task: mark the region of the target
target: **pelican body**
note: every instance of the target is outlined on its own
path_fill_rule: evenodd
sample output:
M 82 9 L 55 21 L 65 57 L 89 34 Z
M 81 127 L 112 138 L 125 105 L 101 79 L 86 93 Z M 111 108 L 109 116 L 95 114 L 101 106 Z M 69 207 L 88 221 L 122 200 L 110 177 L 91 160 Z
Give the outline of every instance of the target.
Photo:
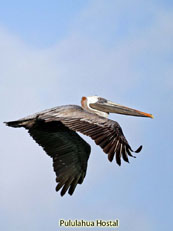
M 126 139 L 119 124 L 115 121 L 108 119 L 109 113 L 117 113 L 127 115 L 147 117 L 154 118 L 151 114 L 146 113 L 117 104 L 98 96 L 90 96 L 88 97 L 82 97 L 81 104 L 82 107 L 75 105 L 58 106 L 15 121 L 5 122 L 7 126 L 16 127 L 23 127 L 28 130 L 29 133 L 32 137 L 45 151 L 53 160 L 53 166 L 56 176 L 56 183 L 57 181 L 56 191 L 61 190 L 61 197 L 67 192 L 72 195 L 77 185 L 78 184 L 82 184 L 86 174 L 88 160 L 90 155 L 91 149 L 90 145 L 85 140 L 79 136 L 77 132 L 79 132 L 92 138 L 96 144 L 100 146 L 107 155 L 109 161 L 112 161 L 114 157 L 118 165 L 121 165 L 121 159 L 129 163 L 128 156 L 133 157 L 132 153 L 133 151 Z M 142 147 L 141 145 L 135 152 L 137 153 L 141 151 Z

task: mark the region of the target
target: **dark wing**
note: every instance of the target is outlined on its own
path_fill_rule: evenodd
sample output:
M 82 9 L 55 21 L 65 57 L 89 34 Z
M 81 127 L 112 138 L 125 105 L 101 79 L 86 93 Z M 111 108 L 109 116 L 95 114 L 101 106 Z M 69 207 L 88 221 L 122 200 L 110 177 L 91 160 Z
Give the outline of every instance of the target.
M 83 181 L 86 174 L 87 164 L 88 159 L 90 154 L 90 145 L 83 140 L 77 133 L 69 129 L 60 122 L 50 122 L 46 123 L 42 120 L 36 119 L 34 124 L 29 130 L 30 134 L 37 143 L 43 147 L 47 154 L 53 158 L 53 164 L 54 170 L 56 174 L 56 181 L 58 184 L 56 188 L 56 192 L 62 188 L 61 193 L 61 197 L 65 194 L 67 190 L 70 195 L 72 195 L 78 183 L 81 184 Z
M 79 107 L 64 108 L 60 111 L 59 109 L 55 112 L 49 111 L 39 116 L 39 118 L 43 119 L 48 122 L 53 121 L 60 121 L 66 126 L 72 130 L 83 133 L 83 134 L 91 137 L 95 142 L 98 145 L 102 148 L 104 152 L 108 154 L 109 161 L 113 160 L 114 156 L 116 156 L 116 162 L 121 166 L 121 157 L 127 162 L 129 163 L 128 156 L 134 156 L 130 153 L 133 152 L 125 137 L 119 124 L 116 122 L 108 119 L 86 111 Z M 134 152 L 140 152 L 142 148 L 142 145 Z
M 125 137 L 121 128 L 117 122 L 111 120 L 105 119 L 108 120 L 102 123 L 99 123 L 99 121 L 95 121 L 94 123 L 86 119 L 75 119 L 63 118 L 62 123 L 69 127 L 71 129 L 82 133 L 86 135 L 91 137 L 95 142 L 98 145 L 102 148 L 104 152 L 108 154 L 108 157 L 109 161 L 113 161 L 114 156 L 116 157 L 116 161 L 118 165 L 121 165 L 121 157 L 122 157 L 124 161 L 129 162 L 128 157 L 128 156 L 135 157 L 130 153 L 133 152 Z M 135 152 L 137 153 L 141 151 L 142 147 L 141 145 Z

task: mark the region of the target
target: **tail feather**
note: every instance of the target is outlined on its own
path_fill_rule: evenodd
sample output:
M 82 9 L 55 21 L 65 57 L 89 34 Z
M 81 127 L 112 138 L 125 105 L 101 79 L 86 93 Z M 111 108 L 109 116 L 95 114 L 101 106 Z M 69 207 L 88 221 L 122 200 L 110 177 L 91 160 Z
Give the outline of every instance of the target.
M 24 122 L 20 120 L 17 120 L 15 121 L 4 122 L 7 126 L 14 127 L 21 127 L 24 125 L 22 123 Z
M 28 120 L 18 120 L 14 121 L 4 122 L 7 126 L 14 127 L 14 128 L 21 127 L 29 128 L 30 127 L 33 125 L 34 121 L 32 118 L 32 120 L 30 119 Z

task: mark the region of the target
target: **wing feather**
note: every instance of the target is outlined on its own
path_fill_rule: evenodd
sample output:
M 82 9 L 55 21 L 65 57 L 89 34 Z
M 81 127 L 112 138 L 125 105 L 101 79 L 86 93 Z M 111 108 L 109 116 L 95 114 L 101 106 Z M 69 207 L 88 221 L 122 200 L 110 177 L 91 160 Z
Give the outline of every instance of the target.
M 64 125 L 60 122 L 50 122 L 46 123 L 43 120 L 37 119 L 34 125 L 29 130 L 30 134 L 37 143 L 43 147 L 47 154 L 53 158 L 53 167 L 56 174 L 56 181 L 58 184 L 55 191 L 59 191 L 62 187 L 61 196 L 63 196 L 69 188 L 69 194 L 72 195 L 77 185 L 81 183 L 85 177 L 87 168 L 87 163 L 90 153 L 90 147 L 76 132 L 71 130 Z
M 79 107 L 74 109 L 76 110 L 76 111 L 72 113 L 71 110 L 69 114 L 64 112 L 62 113 L 57 113 L 57 116 L 53 115 L 53 116 L 47 112 L 46 115 L 41 115 L 40 119 L 41 118 L 42 118 L 48 121 L 61 121 L 65 126 L 74 131 L 80 132 L 85 135 L 89 136 L 94 140 L 97 145 L 99 145 L 108 156 L 109 161 L 112 161 L 115 155 L 115 158 L 118 165 L 121 165 L 121 157 L 128 163 L 127 156 L 128 155 L 132 157 L 134 156 L 130 153 L 133 152 L 133 151 L 127 141 L 119 124 L 116 122 L 108 119 L 86 111 Z M 141 145 L 136 151 L 136 153 L 140 151 L 142 147 Z

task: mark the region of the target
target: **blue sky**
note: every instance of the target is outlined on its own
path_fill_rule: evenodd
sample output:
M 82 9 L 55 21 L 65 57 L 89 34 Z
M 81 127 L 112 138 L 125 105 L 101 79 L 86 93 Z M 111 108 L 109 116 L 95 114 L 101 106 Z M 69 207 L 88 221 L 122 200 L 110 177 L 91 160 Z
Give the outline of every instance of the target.
M 120 219 L 119 231 L 156 231 L 167 230 L 172 227 L 172 157 L 172 137 L 173 65 L 173 8 L 172 1 L 146 1 L 142 0 L 122 1 L 101 0 L 85 1 L 67 1 L 19 1 L 5 1 L 0 4 L 0 100 L 1 109 L 0 182 L 0 229 L 5 231 L 26 230 L 59 230 L 58 219 L 84 219 L 88 220 L 103 219 Z M 153 114 L 155 120 L 115 115 L 111 115 L 111 119 L 117 120 L 122 127 L 128 141 L 135 150 L 142 143 L 143 149 L 136 159 L 131 159 L 129 164 L 123 163 L 121 168 L 114 163 L 109 163 L 105 154 L 89 138 L 85 137 L 92 147 L 92 153 L 89 161 L 87 175 L 83 184 L 78 186 L 73 197 L 66 195 L 63 199 L 55 191 L 56 184 L 51 160 L 37 144 L 32 140 L 24 129 L 11 129 L 4 126 L 3 121 L 13 120 L 53 106 L 67 104 L 80 104 L 80 96 L 97 94 L 115 102 Z

